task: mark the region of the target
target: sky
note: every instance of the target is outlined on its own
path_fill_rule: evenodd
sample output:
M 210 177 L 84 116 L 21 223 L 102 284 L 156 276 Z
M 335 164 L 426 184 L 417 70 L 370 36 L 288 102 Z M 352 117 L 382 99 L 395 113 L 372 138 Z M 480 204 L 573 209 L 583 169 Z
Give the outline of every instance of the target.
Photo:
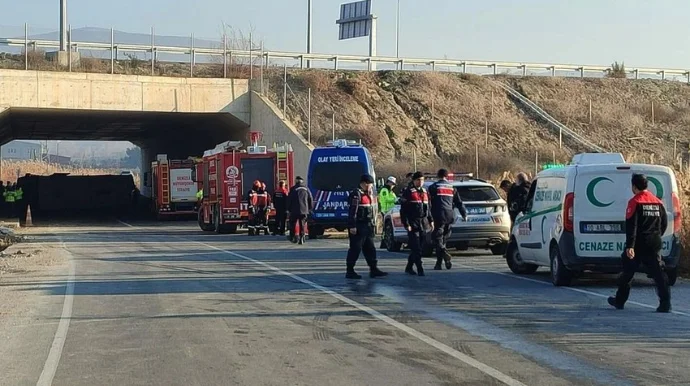
M 628 66 L 678 68 L 690 68 L 690 24 L 686 21 L 690 13 L 690 0 L 499 0 L 485 1 L 453 0 L 400 0 L 400 57 L 410 57 L 606 65 L 623 60 Z M 189 36 L 192 32 L 198 37 L 221 39 L 223 22 L 247 33 L 251 28 L 259 40 L 263 39 L 266 49 L 280 51 L 306 51 L 307 0 L 68 0 L 69 22 L 73 27 L 113 27 L 122 31 L 148 33 L 153 25 L 157 34 Z M 368 37 L 339 42 L 335 21 L 339 15 L 339 5 L 348 0 L 313 0 L 313 53 L 368 54 Z M 0 0 L 0 26 L 21 26 L 24 22 L 44 30 L 58 27 L 59 20 L 59 0 Z M 397 0 L 373 0 L 373 13 L 378 16 L 378 56 L 395 56 L 396 18 Z

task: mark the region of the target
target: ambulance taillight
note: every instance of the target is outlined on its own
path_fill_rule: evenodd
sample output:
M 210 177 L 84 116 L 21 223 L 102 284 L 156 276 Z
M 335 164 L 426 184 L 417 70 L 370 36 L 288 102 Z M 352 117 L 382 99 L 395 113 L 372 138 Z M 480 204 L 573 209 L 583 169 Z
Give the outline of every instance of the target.
M 564 230 L 568 232 L 573 232 L 574 226 L 574 193 L 570 193 L 566 194 L 564 201 L 563 210 L 563 222 Z

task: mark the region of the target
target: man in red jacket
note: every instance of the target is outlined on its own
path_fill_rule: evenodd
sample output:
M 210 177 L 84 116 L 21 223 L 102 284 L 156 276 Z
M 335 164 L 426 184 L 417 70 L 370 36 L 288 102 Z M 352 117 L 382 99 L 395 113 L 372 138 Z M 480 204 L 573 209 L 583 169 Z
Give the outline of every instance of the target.
M 666 231 L 668 223 L 666 210 L 661 200 L 647 190 L 648 182 L 646 177 L 641 174 L 634 174 L 631 179 L 634 196 L 628 203 L 626 214 L 626 241 L 625 250 L 622 256 L 623 262 L 623 270 L 618 281 L 618 290 L 615 297 L 608 297 L 608 303 L 618 309 L 623 309 L 629 295 L 633 278 L 640 265 L 644 264 L 649 270 L 650 275 L 654 278 L 660 302 L 657 312 L 670 312 L 671 308 L 668 281 L 660 254 L 662 247 L 662 236 Z

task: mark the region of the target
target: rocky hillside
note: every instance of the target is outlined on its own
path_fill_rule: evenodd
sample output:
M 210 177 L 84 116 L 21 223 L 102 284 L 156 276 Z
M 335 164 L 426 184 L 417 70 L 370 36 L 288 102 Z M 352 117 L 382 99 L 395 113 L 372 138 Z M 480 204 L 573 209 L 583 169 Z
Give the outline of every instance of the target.
M 289 73 L 288 117 L 307 136 L 306 112 L 308 88 L 312 93 L 312 143 L 322 144 L 332 137 L 332 117 L 335 112 L 336 136 L 360 139 L 371 149 L 379 167 L 410 169 L 415 151 L 419 164 L 429 167 L 445 165 L 466 170 L 475 170 L 475 149 L 479 152 L 480 174 L 493 176 L 507 170 L 534 170 L 535 162 L 567 161 L 573 153 L 584 150 L 564 135 L 561 148 L 558 133 L 534 119 L 531 114 L 510 98 L 495 82 L 507 83 L 541 106 L 552 115 L 593 142 L 608 149 L 622 152 L 629 158 L 641 160 L 646 150 L 655 153 L 643 159 L 659 163 L 672 163 L 676 140 L 678 154 L 686 157 L 690 138 L 686 130 L 690 117 L 690 86 L 679 82 L 614 79 L 602 79 L 482 77 L 470 74 L 385 71 L 371 73 L 354 71 L 294 70 Z M 266 74 L 269 96 L 278 104 L 282 104 L 282 74 Z M 592 102 L 591 122 L 589 110 L 590 98 Z M 654 102 L 654 122 L 650 113 Z

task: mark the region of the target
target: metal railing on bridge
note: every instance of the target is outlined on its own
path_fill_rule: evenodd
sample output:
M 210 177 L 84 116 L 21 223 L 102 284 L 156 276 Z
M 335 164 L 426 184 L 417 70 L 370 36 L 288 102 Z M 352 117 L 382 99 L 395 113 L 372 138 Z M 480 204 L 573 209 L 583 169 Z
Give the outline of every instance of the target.
M 611 66 L 570 64 L 511 62 L 472 60 L 417 58 L 401 58 L 385 56 L 366 56 L 275 51 L 265 51 L 261 49 L 228 49 L 227 37 L 220 39 L 216 47 L 195 47 L 193 34 L 190 40 L 190 45 L 186 47 L 155 44 L 155 35 L 151 33 L 151 44 L 139 44 L 117 43 L 114 38 L 114 30 L 111 29 L 111 42 L 70 41 L 68 45 L 73 50 L 110 51 L 111 62 L 118 59 L 118 52 L 148 53 L 156 60 L 158 53 L 189 55 L 191 67 L 193 68 L 196 56 L 201 55 L 223 58 L 223 63 L 232 62 L 234 58 L 240 58 L 256 60 L 261 58 L 261 65 L 269 66 L 272 59 L 293 60 L 298 61 L 297 67 L 305 68 L 308 63 L 331 63 L 324 68 L 341 69 L 343 63 L 365 64 L 369 71 L 374 64 L 390 65 L 397 69 L 416 69 L 420 66 L 431 71 L 452 71 L 457 68 L 460 72 L 486 71 L 490 74 L 497 75 L 504 72 L 518 71 L 518 75 L 526 76 L 535 75 L 533 71 L 545 72 L 551 76 L 564 75 L 563 72 L 582 77 L 593 75 L 602 76 L 612 70 Z M 629 67 L 625 72 L 635 78 L 648 77 L 664 79 L 681 76 L 690 84 L 690 69 Z M 0 37 L 0 46 L 21 47 L 27 52 L 31 49 L 57 49 L 60 45 L 59 40 L 31 39 L 25 26 L 25 34 L 24 38 Z

